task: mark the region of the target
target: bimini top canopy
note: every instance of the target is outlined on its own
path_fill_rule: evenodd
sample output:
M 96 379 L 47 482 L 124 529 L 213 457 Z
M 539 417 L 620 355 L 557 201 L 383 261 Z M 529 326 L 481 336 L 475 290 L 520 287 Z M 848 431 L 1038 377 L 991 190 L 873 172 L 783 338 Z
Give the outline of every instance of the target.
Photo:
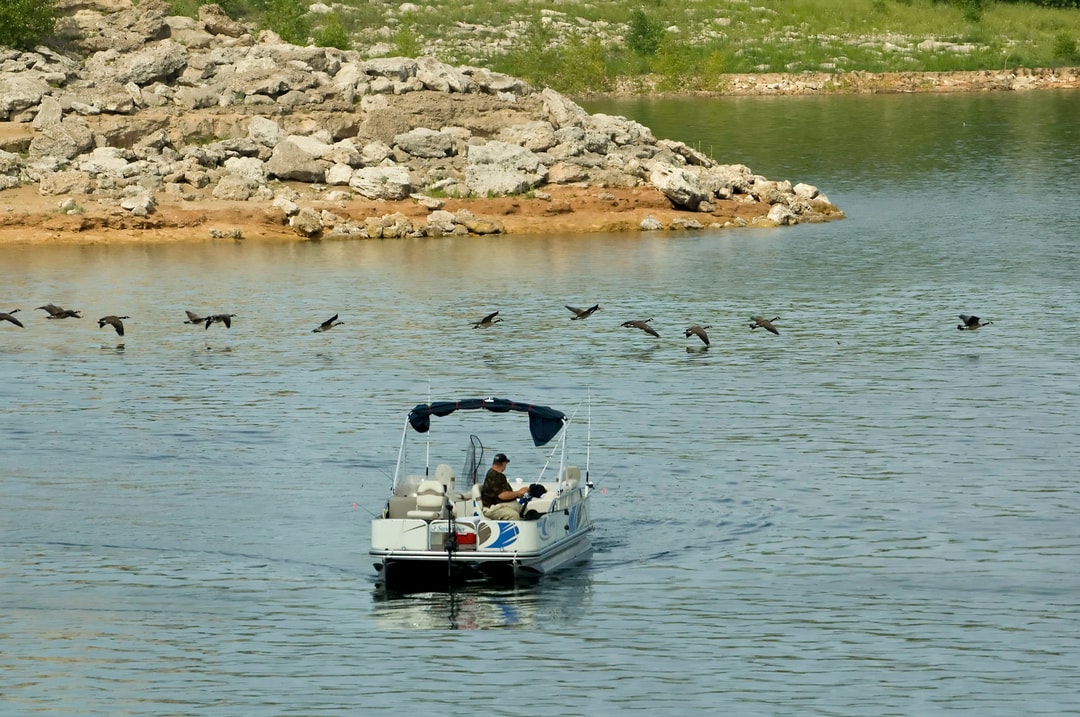
M 499 413 L 514 411 L 528 412 L 529 418 L 530 432 L 535 446 L 543 446 L 558 434 L 566 419 L 565 414 L 549 407 L 517 402 L 499 398 L 485 398 L 481 399 L 468 399 L 457 401 L 443 401 L 426 404 L 419 404 L 410 411 L 408 421 L 417 432 L 424 433 L 430 430 L 430 420 L 432 415 L 440 417 L 446 416 L 458 410 L 470 410 L 483 409 Z

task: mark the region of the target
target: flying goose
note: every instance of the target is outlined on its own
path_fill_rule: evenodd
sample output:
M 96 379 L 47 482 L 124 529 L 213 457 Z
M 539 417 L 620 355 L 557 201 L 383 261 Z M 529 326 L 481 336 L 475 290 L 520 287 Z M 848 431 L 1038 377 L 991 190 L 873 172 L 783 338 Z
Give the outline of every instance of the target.
M 98 322 L 99 328 L 103 328 L 106 324 L 111 325 L 119 336 L 124 336 L 125 331 L 122 319 L 129 319 L 129 316 L 123 316 L 109 315 L 99 319 Z
M 684 333 L 685 337 L 689 338 L 692 336 L 697 336 L 706 346 L 710 346 L 710 341 L 705 329 L 711 328 L 711 326 L 692 325 L 685 330 Z
M 24 328 L 24 325 L 12 315 L 18 312 L 22 309 L 16 308 L 4 313 L 0 311 L 0 321 L 7 321 L 20 328 Z
M 769 320 L 761 316 L 752 316 L 751 318 L 753 322 L 749 326 L 752 330 L 756 328 L 763 328 L 776 335 L 779 335 L 779 331 L 775 327 L 772 322 L 779 320 L 779 317 L 774 317 L 773 319 Z
M 655 329 L 648 325 L 653 319 L 651 318 L 643 321 L 639 320 L 634 320 L 623 322 L 620 326 L 640 329 L 646 333 L 655 337 L 659 337 L 658 333 Z
M 575 315 L 571 317 L 571 320 L 576 320 L 585 319 L 592 315 L 597 310 L 601 308 L 597 303 L 592 306 L 584 309 L 568 305 L 565 305 L 567 309 L 574 313 Z
M 52 319 L 77 318 L 81 318 L 81 310 L 68 310 L 51 303 L 44 306 L 36 308 L 47 311 L 49 315 L 45 318 Z
M 188 320 L 183 323 L 187 324 L 191 324 L 195 325 L 204 324 L 206 321 L 207 317 L 199 315 L 189 310 L 185 310 L 186 315 L 188 316 Z
M 963 323 L 958 325 L 956 329 L 963 330 L 975 330 L 983 326 L 992 324 L 994 322 L 988 321 L 981 321 L 980 317 L 971 315 L 959 315 L 959 317 Z
M 323 332 L 332 329 L 334 326 L 343 324 L 345 322 L 338 321 L 338 314 L 336 314 L 322 323 L 316 328 L 311 331 L 314 332 Z
M 235 314 L 215 314 L 205 317 L 205 329 L 209 328 L 211 324 L 218 322 L 223 323 L 226 328 L 231 328 L 231 318 L 235 317 Z
M 501 312 L 496 311 L 489 314 L 479 321 L 473 323 L 473 328 L 487 328 L 504 320 L 500 318 L 494 318 Z

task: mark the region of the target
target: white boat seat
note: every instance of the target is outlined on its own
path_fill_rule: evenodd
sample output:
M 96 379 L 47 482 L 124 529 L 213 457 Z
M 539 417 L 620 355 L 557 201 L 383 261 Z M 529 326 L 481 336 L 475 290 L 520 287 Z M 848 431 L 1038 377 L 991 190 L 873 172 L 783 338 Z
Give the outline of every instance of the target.
M 455 503 L 455 516 L 458 518 L 464 518 L 478 516 L 482 515 L 481 511 L 480 484 L 474 484 L 468 492 L 457 494 L 457 499 Z
M 525 511 L 535 511 L 541 514 L 550 512 L 552 504 L 555 499 L 554 493 L 546 493 L 542 498 L 534 498 L 528 501 L 525 506 Z
M 407 511 L 406 518 L 433 520 L 443 517 L 446 500 L 445 495 L 445 485 L 435 480 L 423 480 L 417 488 L 416 509 Z
M 454 489 L 455 477 L 454 472 L 450 465 L 444 463 L 437 465 L 434 475 L 434 479 L 444 485 L 445 493 L 449 494 Z
M 570 490 L 577 487 L 580 484 L 581 474 L 580 468 L 573 466 L 568 466 L 563 470 L 562 477 L 563 490 Z

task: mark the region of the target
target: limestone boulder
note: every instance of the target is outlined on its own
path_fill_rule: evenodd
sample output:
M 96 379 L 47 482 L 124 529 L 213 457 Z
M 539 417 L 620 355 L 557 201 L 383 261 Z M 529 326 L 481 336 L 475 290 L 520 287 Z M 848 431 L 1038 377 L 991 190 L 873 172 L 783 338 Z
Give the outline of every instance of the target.
M 241 23 L 230 18 L 218 4 L 210 4 L 199 7 L 198 16 L 199 21 L 210 35 L 222 35 L 234 38 L 238 38 L 247 33 L 246 27 Z
M 31 160 L 44 157 L 52 157 L 69 160 L 92 149 L 94 145 L 94 134 L 84 119 L 75 117 L 65 119 L 61 123 L 45 128 L 34 136 L 29 148 L 29 156 Z
M 156 207 L 156 203 L 153 197 L 148 193 L 138 192 L 123 198 L 120 202 L 120 207 L 128 211 L 137 216 L 147 216 L 155 211 Z
M 364 61 L 361 66 L 365 74 L 372 78 L 381 77 L 393 81 L 405 82 L 416 75 L 418 65 L 416 59 L 399 57 L 375 58 Z
M 124 52 L 114 48 L 95 53 L 86 61 L 86 69 L 93 79 L 123 84 L 132 83 L 141 87 L 157 81 L 167 82 L 179 75 L 188 64 L 188 52 L 185 47 L 171 40 L 151 43 L 137 50 Z
M 649 177 L 651 184 L 660 191 L 676 206 L 694 211 L 698 211 L 702 203 L 707 203 L 711 198 L 701 181 L 700 175 L 685 168 L 668 165 L 658 164 L 653 169 Z
M 453 141 L 450 135 L 423 127 L 417 127 L 407 132 L 395 135 L 393 144 L 409 155 L 420 158 L 440 158 L 450 156 L 453 152 Z
M 97 147 L 88 154 L 80 157 L 77 164 L 78 169 L 93 175 L 105 175 L 120 178 L 128 175 L 130 152 L 117 147 Z
M 382 199 L 395 200 L 407 198 L 412 190 L 409 172 L 406 167 L 398 166 L 381 166 L 377 167 L 366 167 L 355 171 L 348 185 L 359 194 L 369 199 Z
M 65 171 L 44 174 L 40 179 L 38 185 L 38 190 L 41 195 L 50 196 L 76 194 L 89 194 L 93 188 L 93 183 L 89 173 L 81 171 Z
M 588 117 L 584 124 L 590 130 L 601 133 L 610 139 L 615 145 L 642 144 L 655 144 L 656 140 L 650 129 L 635 121 L 622 117 L 598 113 Z
M 774 204 L 768 213 L 767 218 L 770 221 L 781 226 L 798 224 L 798 216 L 787 207 L 781 204 Z
M 372 166 L 377 165 L 387 160 L 392 154 L 392 148 L 382 141 L 376 140 L 364 145 L 360 152 L 363 165 L 368 166 Z
M 63 117 L 63 109 L 59 100 L 53 97 L 42 97 L 39 106 L 38 111 L 32 123 L 33 128 L 39 131 L 46 127 L 54 126 L 62 121 Z
M 321 162 L 292 141 L 286 140 L 278 143 L 266 164 L 266 168 L 270 176 L 285 180 L 289 180 L 313 183 L 323 181 L 327 167 L 325 163 Z
M 549 88 L 540 93 L 547 119 L 554 127 L 559 128 L 570 126 L 581 126 L 588 117 L 588 113 L 581 107 L 568 98 Z
M 240 176 L 258 184 L 262 184 L 266 182 L 268 178 L 268 171 L 265 163 L 255 157 L 231 157 L 225 160 L 224 167 L 228 173 Z
M 56 25 L 57 35 L 65 38 L 65 42 L 78 52 L 90 53 L 112 49 L 122 53 L 134 51 L 153 41 L 165 38 L 170 33 L 166 18 L 172 14 L 171 6 L 164 0 L 143 0 L 136 5 L 129 0 L 118 0 L 114 2 L 96 1 L 76 4 L 68 3 L 68 14 L 60 18 Z
M 316 238 L 321 237 L 323 230 L 323 224 L 320 212 L 310 207 L 304 207 L 289 219 L 289 226 L 299 235 L 308 238 Z
M 550 122 L 541 120 L 536 120 L 502 129 L 496 139 L 521 146 L 533 152 L 543 152 L 555 146 L 558 142 L 554 128 Z
M 427 89 L 445 93 L 463 93 L 477 90 L 477 86 L 469 77 L 459 70 L 443 63 L 431 57 L 421 57 L 416 60 L 415 78 Z
M 303 135 L 289 135 L 284 140 L 294 145 L 306 154 L 315 159 L 323 159 L 332 149 L 331 144 L 315 136 Z
M 252 197 L 256 188 L 258 187 L 258 183 L 244 176 L 237 174 L 226 174 L 218 181 L 211 194 L 218 199 L 234 201 L 246 201 Z
M 39 73 L 0 73 L 0 120 L 8 120 L 10 116 L 25 109 L 37 106 L 50 89 L 47 81 Z
M 346 164 L 337 163 L 326 169 L 325 182 L 328 186 L 346 186 L 350 184 L 354 171 L 353 167 Z
M 8 176 L 17 174 L 21 169 L 22 163 L 18 154 L 11 152 L 0 150 L 0 175 L 6 175 Z
M 281 130 L 280 126 L 276 121 L 260 116 L 253 116 L 249 122 L 247 136 L 253 141 L 269 147 L 273 147 L 277 145 L 281 137 Z
M 465 172 L 465 182 L 470 192 L 481 196 L 515 194 L 523 193 L 545 182 L 547 175 L 547 170 L 536 154 L 520 146 L 496 140 L 482 145 L 473 145 L 469 147 Z
M 478 87 L 481 92 L 496 95 L 508 95 L 519 97 L 529 94 L 532 90 L 528 83 L 523 80 L 502 73 L 494 72 L 485 68 L 469 67 L 461 67 L 461 72 L 471 79 Z

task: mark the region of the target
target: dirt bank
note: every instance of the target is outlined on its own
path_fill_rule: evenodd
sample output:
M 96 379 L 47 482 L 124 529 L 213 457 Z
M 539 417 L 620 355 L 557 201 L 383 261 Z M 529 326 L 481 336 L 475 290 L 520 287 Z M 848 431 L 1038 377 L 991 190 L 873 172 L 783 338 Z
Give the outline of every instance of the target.
M 299 241 L 303 239 L 285 223 L 283 214 L 266 203 L 224 201 L 206 197 L 191 202 L 159 194 L 157 210 L 146 217 L 138 217 L 111 204 L 100 204 L 88 196 L 73 215 L 61 212 L 58 207 L 63 198 L 41 196 L 34 185 L 0 192 L 0 243 L 86 243 L 205 241 L 238 235 L 245 240 L 276 240 Z M 744 221 L 749 223 L 765 215 L 770 207 L 757 202 L 719 201 L 712 213 L 679 211 L 655 188 L 614 189 L 563 187 L 549 187 L 550 199 L 519 197 L 472 199 L 445 199 L 444 209 L 452 212 L 465 208 L 478 217 L 494 220 L 507 234 L 625 232 L 638 230 L 641 221 L 651 215 L 668 227 L 677 217 L 705 225 Z M 399 212 L 418 226 L 423 226 L 430 211 L 414 200 L 378 201 L 355 199 L 339 202 L 305 201 L 305 205 L 357 220 Z

